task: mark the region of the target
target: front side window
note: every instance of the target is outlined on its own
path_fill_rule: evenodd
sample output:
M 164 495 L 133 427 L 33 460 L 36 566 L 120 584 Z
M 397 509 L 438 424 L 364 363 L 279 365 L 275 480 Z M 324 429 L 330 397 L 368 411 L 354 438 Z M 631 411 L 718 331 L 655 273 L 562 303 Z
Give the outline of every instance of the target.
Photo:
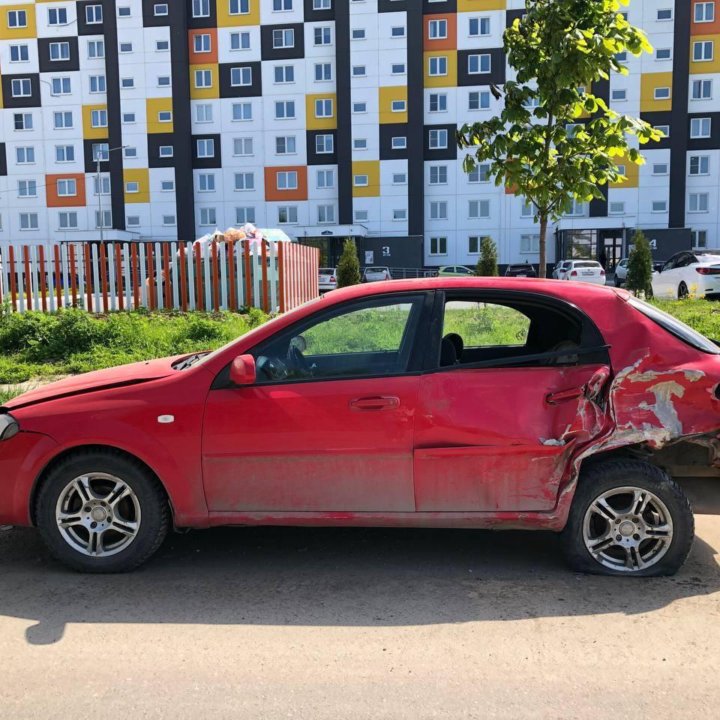
M 407 372 L 423 296 L 416 295 L 388 299 L 365 301 L 333 312 L 260 345 L 252 353 L 256 359 L 258 384 L 264 384 L 358 377 L 397 375 Z

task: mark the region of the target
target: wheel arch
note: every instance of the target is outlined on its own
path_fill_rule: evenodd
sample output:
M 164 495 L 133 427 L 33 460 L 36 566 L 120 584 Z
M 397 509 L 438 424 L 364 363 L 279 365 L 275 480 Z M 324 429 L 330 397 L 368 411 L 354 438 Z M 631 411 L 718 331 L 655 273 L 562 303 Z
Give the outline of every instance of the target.
M 151 476 L 161 491 L 167 503 L 174 525 L 175 512 L 170 494 L 159 475 L 147 462 L 128 451 L 114 446 L 101 444 L 88 444 L 64 449 L 47 462 L 35 479 L 29 499 L 29 514 L 32 526 L 37 527 L 36 514 L 37 496 L 44 482 L 54 469 L 70 458 L 80 455 L 91 453 L 100 453 L 129 460 Z

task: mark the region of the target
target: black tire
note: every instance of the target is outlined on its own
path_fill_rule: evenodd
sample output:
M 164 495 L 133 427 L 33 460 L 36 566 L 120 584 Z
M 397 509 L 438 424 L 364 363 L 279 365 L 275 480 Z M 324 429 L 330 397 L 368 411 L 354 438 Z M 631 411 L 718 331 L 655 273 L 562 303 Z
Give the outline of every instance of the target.
M 158 481 L 141 463 L 120 453 L 109 451 L 85 451 L 71 455 L 54 467 L 43 480 L 36 499 L 35 510 L 36 522 L 42 538 L 52 555 L 62 563 L 75 570 L 88 573 L 118 573 L 131 571 L 149 559 L 158 549 L 166 536 L 170 522 L 170 514 L 168 502 Z M 139 525 L 131 541 L 115 554 L 104 556 L 91 556 L 72 546 L 58 526 L 56 515 L 59 500 L 73 480 L 94 473 L 100 473 L 112 476 L 122 481 L 134 494 L 134 499 L 141 511 Z
M 678 298 L 680 299 L 684 299 L 688 297 L 689 293 L 687 286 L 684 282 L 681 282 L 678 288 Z
M 694 535 L 694 518 L 690 502 L 679 486 L 661 469 L 649 463 L 631 459 L 617 459 L 591 465 L 582 471 L 572 504 L 567 524 L 562 533 L 563 544 L 567 560 L 573 570 L 584 573 L 644 577 L 673 575 L 684 563 L 692 546 Z M 605 492 L 624 487 L 630 487 L 651 492 L 664 504 L 672 520 L 673 532 L 668 549 L 655 563 L 643 569 L 617 570 L 605 566 L 590 553 L 585 544 L 583 525 L 587 511 L 597 498 Z

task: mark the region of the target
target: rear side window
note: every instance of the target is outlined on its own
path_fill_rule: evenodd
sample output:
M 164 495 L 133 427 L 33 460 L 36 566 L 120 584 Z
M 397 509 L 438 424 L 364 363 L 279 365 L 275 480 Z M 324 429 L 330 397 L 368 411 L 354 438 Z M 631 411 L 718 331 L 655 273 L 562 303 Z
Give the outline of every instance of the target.
M 716 355 L 720 354 L 720 348 L 712 341 L 679 320 L 654 306 L 632 296 L 628 301 L 630 305 L 668 332 L 693 348 L 703 352 Z
M 446 302 L 443 329 L 443 334 L 454 333 L 462 337 L 465 347 L 472 348 L 506 346 L 524 346 L 527 342 L 530 323 L 530 319 L 518 310 L 504 305 L 488 303 L 465 301 L 458 300 Z

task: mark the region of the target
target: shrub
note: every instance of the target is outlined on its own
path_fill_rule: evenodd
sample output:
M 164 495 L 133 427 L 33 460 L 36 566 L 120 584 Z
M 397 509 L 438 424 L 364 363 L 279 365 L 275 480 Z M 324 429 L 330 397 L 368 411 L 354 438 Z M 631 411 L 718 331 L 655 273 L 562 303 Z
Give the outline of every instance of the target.
M 633 237 L 633 249 L 629 255 L 626 285 L 629 290 L 637 294 L 642 294 L 646 297 L 652 297 L 652 257 L 649 244 L 642 231 L 638 230 Z
M 360 269 L 355 241 L 349 238 L 345 240 L 342 254 L 338 262 L 337 273 L 337 288 L 344 287 L 360 283 Z
M 480 252 L 480 256 L 475 269 L 476 275 L 481 276 L 498 276 L 498 270 L 497 247 L 494 241 L 488 236 L 481 238 Z

